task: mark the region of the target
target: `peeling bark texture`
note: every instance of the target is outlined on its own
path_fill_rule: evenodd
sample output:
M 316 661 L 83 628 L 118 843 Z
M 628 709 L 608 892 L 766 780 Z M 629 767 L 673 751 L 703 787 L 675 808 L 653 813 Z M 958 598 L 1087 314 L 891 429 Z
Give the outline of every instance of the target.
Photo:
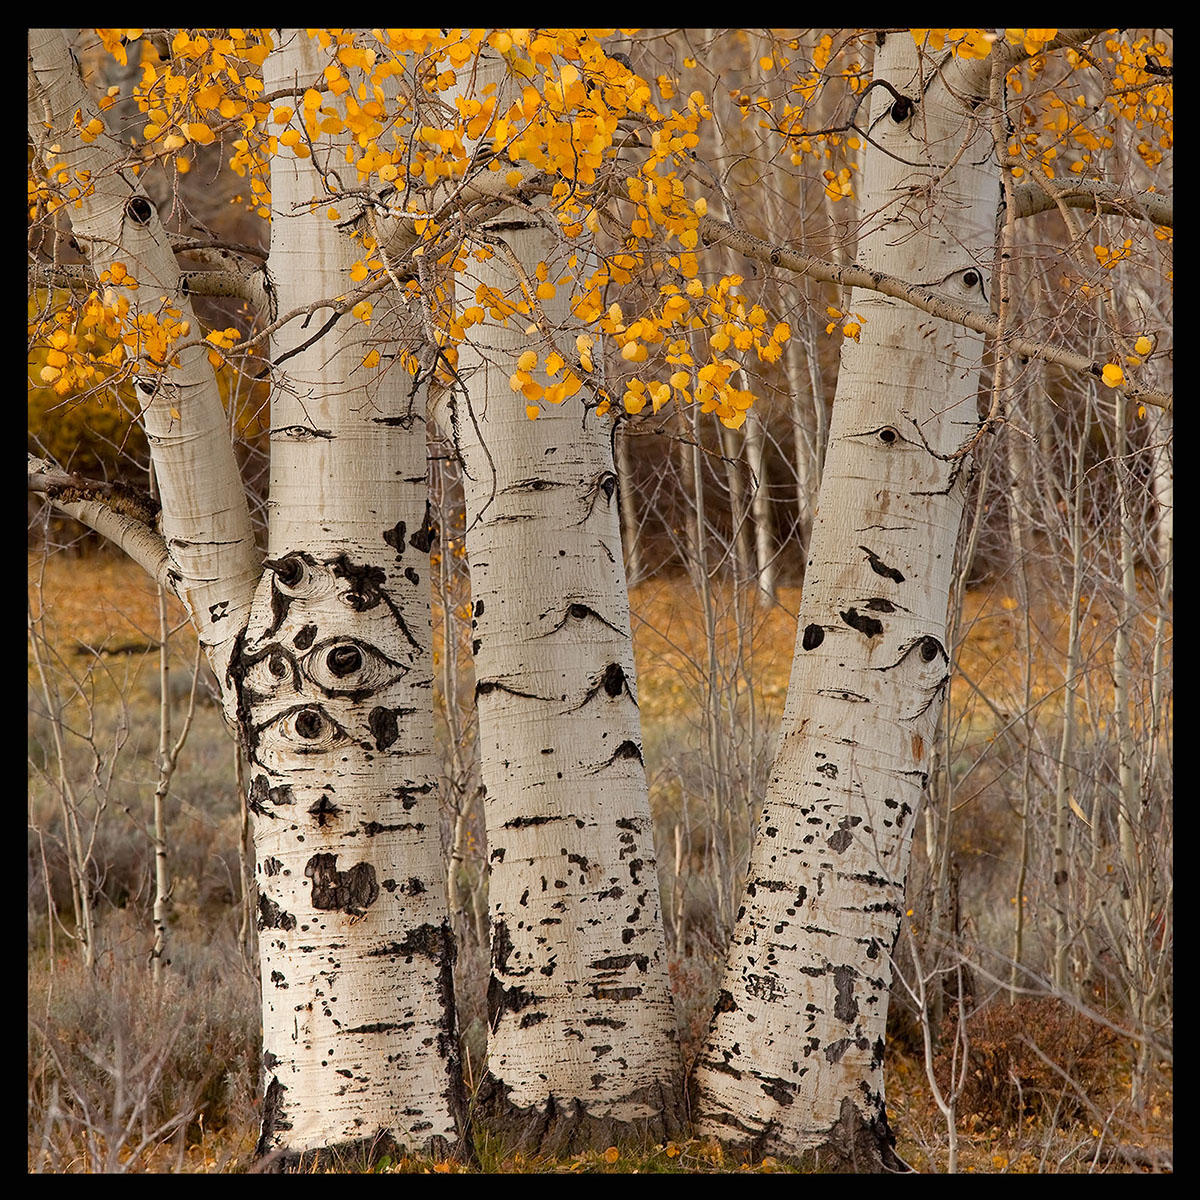
M 781 734 L 717 1007 L 694 1077 L 699 1133 L 755 1153 L 817 1160 L 834 1169 L 899 1170 L 884 1104 L 882 1068 L 892 949 L 900 929 L 913 824 L 926 778 L 930 744 L 950 676 L 945 643 L 946 608 L 968 468 L 952 455 L 976 430 L 975 393 L 983 339 L 874 291 L 854 291 L 849 305 L 863 316 L 861 343 L 845 341 Z M 864 269 L 900 276 L 982 305 L 1000 188 L 985 126 L 961 98 L 970 94 L 955 62 L 923 86 L 913 38 L 902 33 L 888 36 L 877 52 L 875 74 L 913 102 L 904 108 L 883 88 L 874 91 L 869 147 L 861 192 L 866 227 L 858 245 Z
M 641 736 L 610 424 L 585 411 L 586 390 L 530 420 L 508 380 L 522 351 L 534 347 L 543 361 L 552 348 L 545 335 L 531 340 L 520 317 L 476 326 L 459 359 L 460 387 L 447 398 L 464 470 L 478 709 L 489 855 L 492 950 L 488 1070 L 477 1102 L 490 1128 L 543 1149 L 608 1145 L 619 1138 L 644 1135 L 660 1141 L 682 1131 L 682 1071 L 669 985 Z M 565 247 L 525 213 L 512 210 L 497 217 L 496 227 L 530 281 L 544 261 L 553 280 L 568 272 Z M 485 263 L 471 263 L 459 286 L 472 295 L 481 283 L 519 299 L 521 278 L 503 248 Z M 568 360 L 577 358 L 568 289 L 540 305 L 545 328 Z
M 249 757 L 257 868 L 264 1037 L 264 1111 L 259 1153 L 285 1169 L 392 1144 L 435 1152 L 458 1146 L 466 1124 L 452 985 L 454 950 L 445 899 L 439 837 L 438 762 L 433 742 L 431 637 L 428 588 L 405 573 L 397 531 L 421 528 L 427 508 L 424 419 L 412 420 L 411 380 L 401 372 L 369 373 L 361 366 L 367 335 L 413 338 L 401 300 L 378 303 L 371 330 L 358 321 L 342 321 L 309 348 L 290 353 L 312 335 L 297 323 L 283 327 L 273 341 L 273 378 L 269 553 L 265 570 L 225 682 L 240 697 L 238 713 Z M 283 312 L 343 293 L 357 248 L 306 202 L 322 188 L 314 163 L 281 154 L 273 164 L 272 266 L 276 268 Z M 319 75 L 321 62 L 303 31 L 283 31 L 265 69 L 268 91 Z M 321 437 L 294 437 L 298 427 L 322 430 Z

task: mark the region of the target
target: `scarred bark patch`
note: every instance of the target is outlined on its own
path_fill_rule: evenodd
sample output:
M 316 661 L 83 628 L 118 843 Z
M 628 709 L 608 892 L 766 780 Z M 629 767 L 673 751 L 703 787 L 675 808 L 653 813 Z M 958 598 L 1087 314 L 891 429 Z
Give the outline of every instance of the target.
M 378 898 L 380 891 L 374 867 L 366 862 L 357 863 L 346 872 L 338 871 L 336 867 L 337 855 L 322 853 L 313 856 L 305 866 L 305 875 L 312 880 L 312 905 L 316 909 L 344 911 L 353 916 L 361 916 Z
M 265 895 L 259 895 L 259 914 L 257 924 L 259 931 L 270 928 L 277 928 L 286 931 L 296 928 L 297 923 L 295 916 L 285 911 L 275 902 Z

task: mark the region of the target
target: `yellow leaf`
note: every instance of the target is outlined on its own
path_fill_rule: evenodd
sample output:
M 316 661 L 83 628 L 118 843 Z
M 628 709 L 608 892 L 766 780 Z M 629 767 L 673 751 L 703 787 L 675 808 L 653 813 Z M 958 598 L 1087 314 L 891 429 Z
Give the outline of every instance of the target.
M 539 407 L 536 405 L 526 405 L 526 411 L 527 417 L 531 420 L 536 419 L 540 411 Z
M 1140 336 L 1135 344 L 1135 351 L 1140 355 L 1146 355 L 1150 353 L 1154 345 L 1149 338 L 1144 335 Z
M 1084 824 L 1091 828 L 1091 824 L 1087 819 L 1081 807 L 1073 797 L 1068 797 L 1068 803 L 1071 810 Z
M 605 1161 L 609 1163 L 614 1163 L 618 1161 L 619 1155 L 618 1149 L 614 1146 L 611 1146 L 605 1150 L 604 1155 Z
M 1120 366 L 1113 364 L 1108 364 L 1104 366 L 1102 373 L 1102 380 L 1105 385 L 1111 388 L 1119 387 L 1124 381 L 1124 375 Z

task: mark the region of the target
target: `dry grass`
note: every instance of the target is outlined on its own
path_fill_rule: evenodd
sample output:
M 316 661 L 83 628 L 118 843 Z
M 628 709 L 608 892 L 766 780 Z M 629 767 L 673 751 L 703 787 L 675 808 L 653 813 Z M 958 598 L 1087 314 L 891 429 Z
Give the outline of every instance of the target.
M 109 1151 L 102 1135 L 90 1146 L 77 1118 L 47 1123 L 47 1086 L 72 1083 L 92 1097 L 93 1110 L 103 1116 L 104 1079 L 86 1056 L 110 1062 L 116 1038 L 175 1030 L 157 1090 L 146 1098 L 149 1125 L 189 1114 L 133 1156 L 120 1149 L 122 1169 L 214 1172 L 247 1169 L 255 1138 L 254 1087 L 249 1061 L 258 1021 L 254 988 L 245 986 L 234 941 L 237 802 L 233 791 L 232 753 L 218 715 L 210 709 L 186 750 L 174 826 L 193 847 L 180 846 L 176 903 L 177 987 L 159 1018 L 128 1019 L 150 1002 L 136 985 L 147 941 L 146 896 L 134 883 L 148 871 L 146 847 L 132 824 L 121 825 L 110 852 L 113 879 L 127 856 L 124 909 L 110 898 L 100 913 L 111 960 L 87 981 L 60 935 L 54 973 L 44 948 L 31 954 L 30 1155 L 48 1138 L 50 1170 L 94 1170 Z M 1061 1072 L 1042 1064 L 1037 1101 L 1014 1110 L 987 1092 L 982 1075 L 957 1117 L 960 1171 L 984 1173 L 1169 1170 L 1172 1140 L 1170 1065 L 1157 1071 L 1148 1103 L 1140 1115 L 1128 1109 L 1128 1054 L 1115 1036 L 1084 1070 L 1059 1014 L 1056 1023 L 1042 1017 L 1040 1047 Z M 30 557 L 31 613 L 36 619 L 45 596 L 44 633 L 66 660 L 87 659 L 87 650 L 126 650 L 102 660 L 120 665 L 100 675 L 92 703 L 129 705 L 131 725 L 147 728 L 122 773 L 130 794 L 144 794 L 156 728 L 157 595 L 136 567 L 116 555 Z M 705 630 L 702 607 L 679 580 L 651 580 L 632 592 L 641 707 L 655 816 L 677 822 L 683 793 L 698 782 L 699 752 L 684 763 L 678 749 L 696 745 L 702 731 Z M 770 743 L 786 692 L 800 595 L 797 588 L 782 588 L 777 605 L 746 604 L 724 590 L 713 597 L 718 642 L 726 656 L 726 700 L 736 708 L 753 699 L 761 746 L 738 745 L 749 761 Z M 996 699 L 1020 695 L 1022 676 L 1011 652 L 1016 614 L 1004 593 L 982 590 L 966 597 L 966 635 L 950 703 L 970 745 L 993 737 L 997 719 L 965 677 Z M 556 1161 L 514 1155 L 478 1134 L 482 1169 L 496 1173 L 694 1173 L 787 1170 L 777 1162 L 735 1163 L 713 1144 L 689 1142 L 646 1148 L 616 1147 Z M 914 1043 L 897 1039 L 886 1066 L 888 1106 L 903 1159 L 920 1171 L 945 1171 L 947 1132 Z M 700 888 L 689 899 L 689 940 L 673 951 L 671 969 L 686 1056 L 694 1053 L 704 1032 L 721 964 L 722 917 L 703 910 L 713 898 Z M 1047 601 L 1035 615 L 1041 634 L 1034 671 L 1051 719 L 1065 642 L 1066 616 Z M 1112 686 L 1106 667 L 1112 615 L 1098 599 L 1085 613 L 1085 659 L 1095 673 L 1094 698 Z M 374 1166 L 384 1172 L 438 1173 L 463 1170 L 460 1165 L 405 1157 Z M 195 640 L 173 601 L 173 659 L 180 668 L 190 663 Z M 995 1065 L 1013 1050 L 994 1029 L 977 1038 L 976 1052 Z M 710 861 L 716 845 L 714 815 L 706 812 L 693 863 Z M 740 871 L 733 834 L 720 881 L 733 889 Z M 40 918 L 31 906 L 31 937 L 45 947 L 44 899 Z M 667 841 L 660 838 L 660 873 L 671 874 Z M 56 1074 L 50 1040 L 72 1064 Z M 484 971 L 487 953 L 479 952 L 459 965 Z M 673 884 L 664 880 L 664 908 L 670 917 Z M 973 900 L 995 907 L 997 893 L 984 891 Z M 992 1091 L 1003 1090 L 1009 1065 L 1006 1059 Z M 1003 853 L 996 841 L 983 857 Z

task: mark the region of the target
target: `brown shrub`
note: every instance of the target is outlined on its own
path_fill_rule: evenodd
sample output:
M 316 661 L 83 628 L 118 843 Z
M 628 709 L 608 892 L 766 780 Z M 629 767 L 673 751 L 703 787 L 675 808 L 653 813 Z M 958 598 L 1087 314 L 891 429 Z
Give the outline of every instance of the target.
M 1122 1042 L 1114 1030 L 1091 1019 L 1061 999 L 1050 997 L 1025 997 L 1011 1004 L 1001 995 L 968 1015 L 966 1022 L 969 1053 L 967 1078 L 959 1102 L 960 1111 L 975 1113 L 991 1124 L 1006 1124 L 1033 1114 L 1052 1116 L 1059 1122 L 1080 1118 L 1088 1112 L 1082 1096 L 1093 1097 L 1106 1089 L 1113 1079 L 1114 1057 Z M 939 1085 L 945 1092 L 950 1083 L 951 1054 L 954 1047 L 958 1012 L 947 1013 L 934 1066 Z

